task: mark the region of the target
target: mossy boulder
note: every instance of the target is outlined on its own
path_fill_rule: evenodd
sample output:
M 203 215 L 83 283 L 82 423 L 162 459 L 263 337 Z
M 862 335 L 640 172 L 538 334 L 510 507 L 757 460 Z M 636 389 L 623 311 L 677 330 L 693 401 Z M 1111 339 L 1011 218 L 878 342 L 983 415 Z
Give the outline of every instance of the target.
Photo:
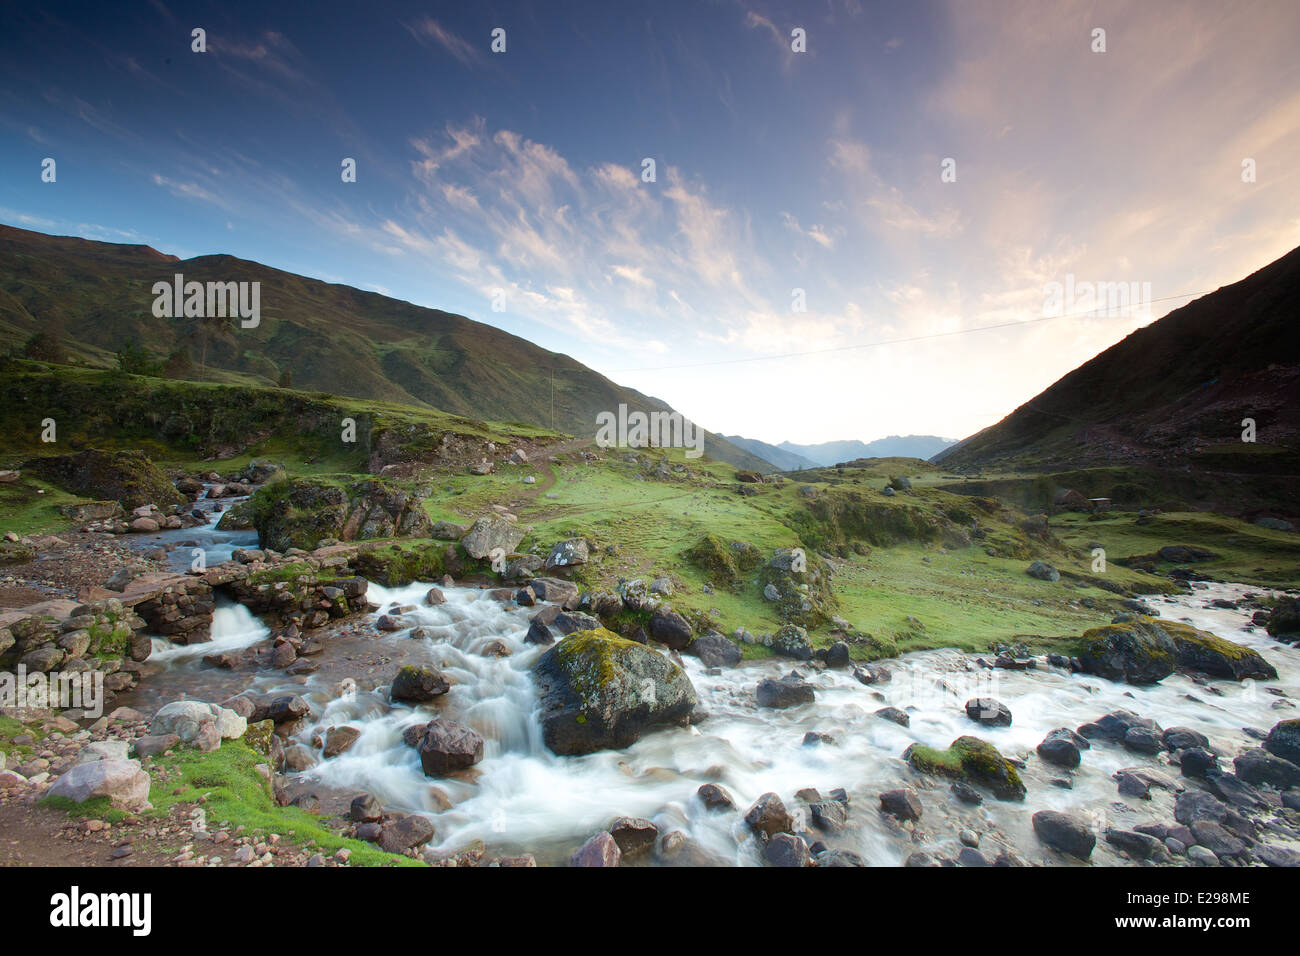
M 447 573 L 445 545 L 435 544 L 409 545 L 405 546 L 395 544 L 387 546 L 383 545 L 361 552 L 353 562 L 358 574 L 385 587 L 403 587 L 415 581 L 429 582 L 437 580 Z
M 790 551 L 783 550 L 760 569 L 758 585 L 761 590 L 774 602 L 777 615 L 785 623 L 798 625 L 804 628 L 814 628 L 830 620 L 839 607 L 832 590 L 829 569 L 817 555 L 805 555 L 803 560 L 792 566 L 788 558 Z
M 0 541 L 0 566 L 21 564 L 36 560 L 36 551 L 31 546 L 16 542 Z
M 1079 657 L 1084 671 L 1107 679 L 1141 685 L 1156 683 L 1173 672 L 1176 662 L 1176 650 L 1172 639 L 1164 629 L 1156 624 L 1153 618 L 1139 616 L 1128 622 L 1106 625 L 1088 630 L 1081 636 L 1086 645 Z
M 117 501 L 128 511 L 151 503 L 160 507 L 185 504 L 187 500 L 173 485 L 165 473 L 140 451 L 107 451 L 88 449 L 75 454 L 36 459 L 27 463 L 25 468 L 68 491 L 83 497 Z
M 548 748 L 559 755 L 575 755 L 632 745 L 647 730 L 660 726 L 685 725 L 697 702 L 696 692 L 684 670 L 667 657 L 636 642 L 620 638 L 602 627 L 573 633 L 542 654 L 532 669 L 540 691 L 543 738 Z
M 915 770 L 981 786 L 989 790 L 999 799 L 1023 801 L 1027 791 L 1014 765 L 991 744 L 974 736 L 962 736 L 953 741 L 948 749 L 942 751 L 919 744 L 912 744 L 902 756 Z
M 1277 679 L 1276 670 L 1257 651 L 1180 622 L 1139 615 L 1129 620 L 1091 629 L 1082 638 L 1088 644 L 1079 656 L 1085 671 L 1112 680 L 1123 680 L 1133 684 L 1150 684 L 1160 681 L 1179 667 L 1227 679 Z
M 762 551 L 753 545 L 742 541 L 726 542 L 714 535 L 706 535 L 684 553 L 688 561 L 703 572 L 714 586 L 729 590 L 738 590 L 743 584 L 743 576 L 762 564 Z
M 427 538 L 432 526 L 421 499 L 375 478 L 342 485 L 323 478 L 299 478 L 271 482 L 260 488 L 247 504 L 262 546 L 280 551 L 295 547 L 312 551 L 327 537 L 345 541 L 398 537 Z
M 1300 599 L 1292 598 L 1282 598 L 1274 607 L 1268 617 L 1266 627 L 1267 632 L 1270 636 L 1277 637 L 1289 636 L 1300 637 Z
M 1177 666 L 1217 677 L 1238 680 L 1251 679 L 1272 680 L 1278 677 L 1276 669 L 1256 650 L 1180 622 L 1159 621 L 1159 623 L 1172 638 L 1175 648 Z

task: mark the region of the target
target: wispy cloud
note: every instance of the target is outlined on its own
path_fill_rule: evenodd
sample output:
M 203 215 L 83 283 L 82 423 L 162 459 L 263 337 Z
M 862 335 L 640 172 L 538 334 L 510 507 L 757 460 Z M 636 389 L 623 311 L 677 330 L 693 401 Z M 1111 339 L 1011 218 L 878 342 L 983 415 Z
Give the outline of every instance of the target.
M 465 66 L 474 66 L 480 62 L 481 56 L 480 50 L 454 32 L 440 24 L 437 20 L 427 16 L 404 25 L 410 34 L 423 44 L 427 45 L 431 43 L 441 48 Z

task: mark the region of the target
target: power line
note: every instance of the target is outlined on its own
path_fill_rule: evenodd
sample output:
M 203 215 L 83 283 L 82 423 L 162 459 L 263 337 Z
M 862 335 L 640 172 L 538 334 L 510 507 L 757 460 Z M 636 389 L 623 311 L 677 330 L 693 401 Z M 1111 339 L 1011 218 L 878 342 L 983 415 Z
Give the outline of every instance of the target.
M 994 330 L 1019 327 L 1066 318 L 1094 315 L 1100 311 L 1095 309 L 1087 312 L 1066 313 L 1061 315 L 1014 321 L 992 325 L 873 342 L 831 347 L 823 349 L 702 362 L 682 365 L 613 369 L 608 374 L 685 369 L 812 356 L 872 348 L 889 345 L 905 344 L 934 339 Z M 1147 300 L 1152 303 L 1205 295 L 1216 290 L 1208 290 L 1201 292 L 1184 293 Z

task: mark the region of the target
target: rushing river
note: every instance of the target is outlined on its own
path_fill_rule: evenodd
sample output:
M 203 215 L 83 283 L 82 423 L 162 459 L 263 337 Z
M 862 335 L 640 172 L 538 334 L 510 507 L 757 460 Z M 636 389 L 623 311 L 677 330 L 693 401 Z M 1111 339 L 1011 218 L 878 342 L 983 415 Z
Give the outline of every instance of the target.
M 556 862 L 619 815 L 648 817 L 664 832 L 679 828 L 700 848 L 691 859 L 743 865 L 759 862 L 759 849 L 742 822 L 743 810 L 765 791 L 776 791 L 795 813 L 803 805 L 793 795 L 802 788 L 846 789 L 850 798 L 849 829 L 823 842 L 856 852 L 873 865 L 898 864 L 922 845 L 955 856 L 960 829 L 982 835 L 981 849 L 991 860 L 1004 845 L 1033 860 L 1044 853 L 1031 833 L 1030 814 L 1044 808 L 1087 812 L 1099 828 L 1171 821 L 1173 795 L 1153 788 L 1151 800 L 1120 797 L 1112 774 L 1123 767 L 1149 767 L 1178 779 L 1178 769 L 1107 742 L 1096 742 L 1071 774 L 1038 759 L 1032 750 L 1051 729 L 1078 726 L 1119 708 L 1206 734 L 1229 758 L 1251 742 L 1243 727 L 1265 729 L 1294 713 L 1290 698 L 1300 692 L 1298 651 L 1244 628 L 1249 612 L 1206 608 L 1212 598 L 1236 599 L 1256 588 L 1213 584 L 1184 597 L 1148 599 L 1162 613 L 1259 649 L 1280 673 L 1276 683 L 1195 682 L 1177 673 L 1152 687 L 1140 688 L 1042 666 L 1032 670 L 991 670 L 954 651 L 920 652 L 890 662 L 893 681 L 864 687 L 847 671 L 801 669 L 816 688 L 816 703 L 785 710 L 761 709 L 754 704 L 756 683 L 797 667 L 788 661 L 764 661 L 710 672 L 691 656 L 683 660 L 708 718 L 694 727 L 651 732 L 629 749 L 558 758 L 542 745 L 530 667 L 544 649 L 523 642 L 532 610 L 503 604 L 474 589 L 445 588 L 446 604 L 423 606 L 427 583 L 393 590 L 371 584 L 369 599 L 383 610 L 415 604 L 403 617 L 425 631 L 413 638 L 410 629 L 372 637 L 410 660 L 436 664 L 453 683 L 450 693 L 428 706 L 389 705 L 386 685 L 339 691 L 337 677 L 291 683 L 275 671 L 262 671 L 249 690 L 303 693 L 313 704 L 313 723 L 298 736 L 304 745 L 331 726 L 348 724 L 363 731 L 353 748 L 308 772 L 322 785 L 346 792 L 369 791 L 391 808 L 429 813 L 437 828 L 436 849 L 453 851 L 481 839 L 492 853 L 532 852 L 542 862 Z M 1024 804 L 987 799 L 981 808 L 960 804 L 949 794 L 947 782 L 915 776 L 899 757 L 912 742 L 943 748 L 958 736 L 972 733 L 987 739 L 1008 756 L 1026 760 Z M 474 727 L 485 739 L 484 759 L 471 771 L 449 778 L 425 778 L 416 751 L 400 740 L 405 726 L 426 722 L 437 712 Z M 199 656 L 265 641 L 268 631 L 240 605 L 223 604 L 215 615 L 212 644 L 158 650 L 159 683 L 175 682 L 197 696 L 203 685 Z M 918 840 L 878 814 L 878 793 L 903 785 L 919 788 L 925 809 Z M 1010 707 L 1015 719 L 1009 728 L 979 728 L 964 715 L 963 703 L 974 696 L 994 696 Z M 694 793 L 704 782 L 720 783 L 732 793 L 742 813 L 708 813 Z M 873 711 L 890 705 L 909 711 L 909 728 L 879 718 Z M 503 641 L 511 653 L 503 657 L 482 654 L 491 641 Z M 1094 862 L 1121 862 L 1100 840 Z M 808 731 L 831 735 L 834 743 L 803 744 Z

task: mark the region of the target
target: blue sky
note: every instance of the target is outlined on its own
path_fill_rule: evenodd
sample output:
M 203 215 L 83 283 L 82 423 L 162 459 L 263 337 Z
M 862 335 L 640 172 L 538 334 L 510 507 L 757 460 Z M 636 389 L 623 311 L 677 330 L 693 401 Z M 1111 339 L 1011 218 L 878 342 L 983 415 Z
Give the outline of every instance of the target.
M 1155 302 L 1147 313 L 1041 320 L 1046 282 L 1149 282 L 1153 298 L 1216 289 L 1300 244 L 1300 5 L 1289 3 L 911 2 L 704 0 L 690 3 L 154 3 L 48 5 L 8 8 L 0 78 L 0 221 L 44 231 L 150 245 L 182 257 L 222 252 L 471 316 L 573 356 L 622 382 L 663 398 L 710 429 L 800 443 L 914 432 L 961 437 L 992 423 L 1082 361 L 1186 299 Z M 42 158 L 57 159 L 57 183 L 40 182 Z M 357 183 L 340 181 L 342 158 L 357 159 Z M 192 28 L 206 29 L 208 52 L 191 53 Z M 490 51 L 492 29 L 506 30 L 506 52 Z M 792 29 L 806 30 L 807 52 L 791 51 Z M 1256 182 L 1242 183 L 1242 159 L 1255 159 Z M 656 160 L 656 182 L 641 181 L 643 158 Z M 956 181 L 940 181 L 943 159 L 955 159 Z M 1106 30 L 1106 52 L 1091 50 L 1096 27 Z M 794 289 L 803 289 L 807 311 L 793 311 Z M 954 332 L 1024 322 L 1000 331 Z

